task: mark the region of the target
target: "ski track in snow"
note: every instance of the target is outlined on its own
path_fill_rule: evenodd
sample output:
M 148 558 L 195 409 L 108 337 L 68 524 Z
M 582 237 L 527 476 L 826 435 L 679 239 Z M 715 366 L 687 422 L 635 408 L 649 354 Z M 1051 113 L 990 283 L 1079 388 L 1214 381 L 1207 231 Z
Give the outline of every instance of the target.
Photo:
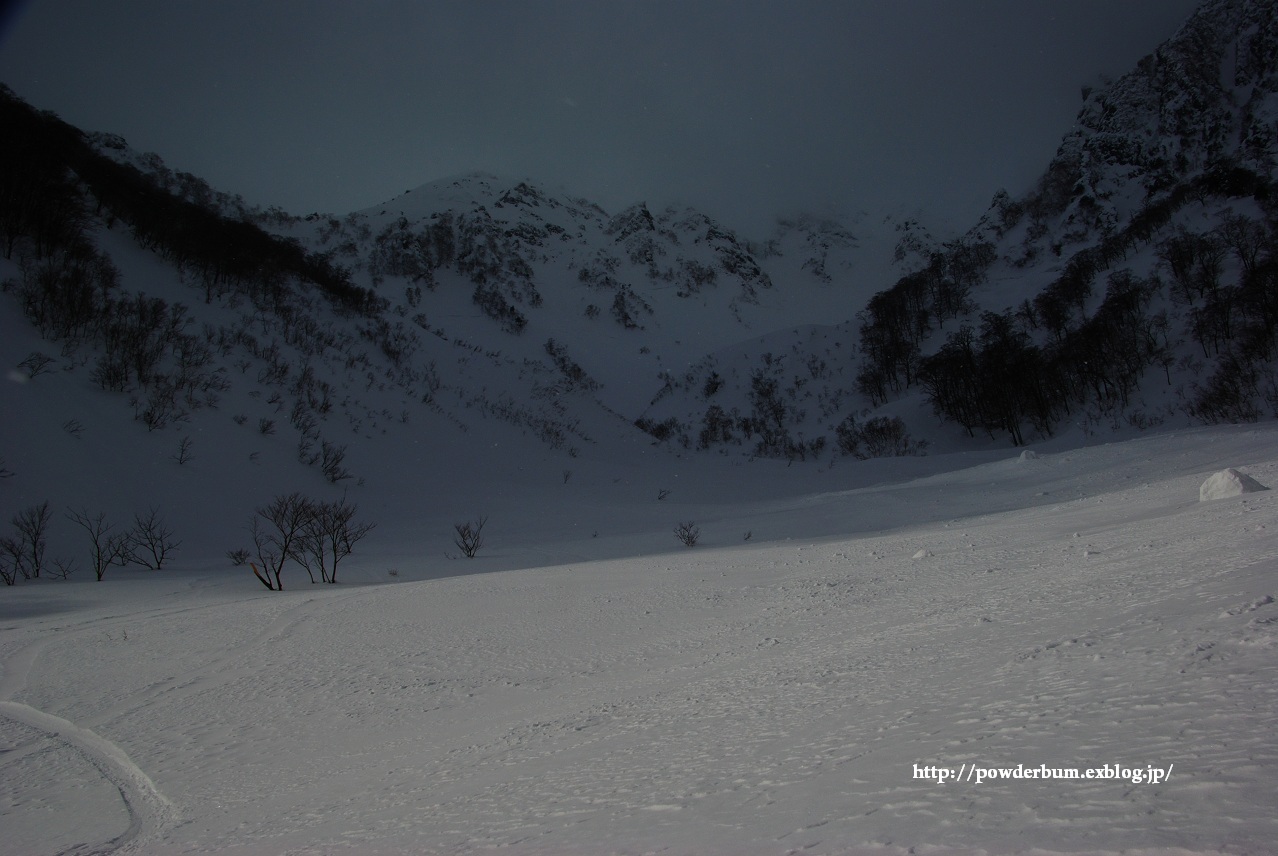
M 113 854 L 144 853 L 156 845 L 177 820 L 174 808 L 143 770 L 139 768 L 121 747 L 91 730 L 59 716 L 13 700 L 13 696 L 23 688 L 41 651 L 49 640 L 45 638 L 22 646 L 5 657 L 0 682 L 0 716 L 9 722 L 3 727 L 5 749 L 0 758 L 0 771 L 35 754 L 72 755 L 82 762 L 73 766 L 89 767 L 117 792 L 126 824 L 123 832 L 96 842 L 77 842 L 63 852 L 81 854 Z M 92 626 L 111 625 L 116 619 L 86 622 Z M 146 610 L 149 614 L 159 616 L 171 614 L 174 610 Z M 9 802 L 19 804 L 22 790 L 21 784 Z M 57 627 L 56 633 L 74 632 L 75 628 Z M 76 829 L 77 833 L 101 831 Z M 72 806 L 57 806 L 64 811 Z M 29 846 L 35 842 L 19 841 Z
M 677 853 L 895 853 L 944 844 L 954 852 L 1085 851 L 1268 852 L 1278 833 L 1271 802 L 1278 780 L 1278 602 L 1278 506 L 1270 493 L 1202 504 L 1186 500 L 1201 478 L 1179 478 L 1044 506 L 856 538 L 768 544 L 363 588 L 315 586 L 221 602 L 146 608 L 122 602 L 8 628 L 0 704 L 11 749 L 0 757 L 0 778 L 17 791 L 0 816 L 22 808 L 22 788 L 43 786 L 2 775 L 43 752 L 59 775 L 102 778 L 119 791 L 126 815 L 116 820 L 102 807 L 99 844 L 62 843 L 47 852 L 355 852 Z M 1175 765 L 1171 779 L 1154 786 L 1110 780 L 937 783 L 913 779 L 913 765 L 1089 767 Z
M 11 721 L 35 730 L 78 753 L 117 789 L 128 818 L 128 825 L 123 833 L 97 846 L 83 845 L 75 847 L 71 852 L 90 854 L 112 854 L 145 853 L 158 844 L 167 830 L 174 825 L 176 818 L 173 807 L 144 772 L 119 747 L 90 730 L 82 728 L 67 720 L 23 704 L 10 701 L 0 701 L 0 714 Z

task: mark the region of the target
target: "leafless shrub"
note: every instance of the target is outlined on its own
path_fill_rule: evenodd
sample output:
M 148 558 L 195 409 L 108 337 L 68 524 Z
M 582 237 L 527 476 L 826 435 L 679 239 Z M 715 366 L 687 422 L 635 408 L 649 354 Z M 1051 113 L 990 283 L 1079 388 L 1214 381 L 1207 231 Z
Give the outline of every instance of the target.
M 487 521 L 487 516 L 481 516 L 477 521 L 458 523 L 454 525 L 456 535 L 454 542 L 467 558 L 474 558 L 478 551 L 483 545 L 482 531 Z
M 75 570 L 73 561 L 57 558 L 52 561 L 53 568 L 47 571 L 47 575 L 52 578 L 65 580 L 68 579 Z
M 170 377 L 155 377 L 146 390 L 145 400 L 134 397 L 135 416 L 151 431 L 162 429 L 172 422 L 188 419 L 189 413 L 178 400 L 179 388 Z
M 251 556 L 248 550 L 241 548 L 231 550 L 227 551 L 227 558 L 231 561 L 234 566 L 241 566 L 247 563 Z
M 172 457 L 179 465 L 183 465 L 193 459 L 192 448 L 193 442 L 189 436 L 184 436 L 179 443 L 178 452 Z
M 859 426 L 853 417 L 848 416 L 836 428 L 837 442 L 842 452 L 862 460 L 873 458 L 926 454 L 927 440 L 913 440 L 900 417 L 876 417 Z
M 700 535 L 700 529 L 692 521 L 687 522 L 679 522 L 675 528 L 674 532 L 681 543 L 688 547 L 692 547 L 696 545 Z
M 26 371 L 30 380 L 43 373 L 49 371 L 49 366 L 54 362 L 54 358 L 39 352 L 34 352 L 17 365 Z
M 314 443 L 314 435 L 307 433 L 300 433 L 297 444 L 297 458 L 300 463 L 308 466 L 317 464 L 319 460 L 319 454 L 313 451 Z
M 321 440 L 320 467 L 326 479 L 331 483 L 336 483 L 342 480 L 352 478 L 353 474 L 344 467 L 343 463 L 346 453 L 346 447 L 332 444 L 325 440 Z

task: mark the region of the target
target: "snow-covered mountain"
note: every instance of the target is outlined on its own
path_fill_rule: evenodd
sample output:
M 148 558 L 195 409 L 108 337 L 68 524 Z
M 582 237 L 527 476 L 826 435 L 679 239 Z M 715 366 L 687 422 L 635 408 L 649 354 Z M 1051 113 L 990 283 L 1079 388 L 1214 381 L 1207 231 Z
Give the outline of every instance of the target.
M 986 216 L 963 236 L 918 247 L 911 232 L 902 234 L 898 257 L 915 250 L 914 265 L 840 326 L 761 342 L 753 365 L 736 354 L 712 354 L 675 383 L 649 417 L 691 446 L 745 449 L 755 454 L 809 457 L 823 440 L 858 455 L 911 448 L 911 433 L 948 449 L 970 437 L 1025 444 L 1064 432 L 1089 436 L 1161 425 L 1258 419 L 1275 415 L 1275 315 L 1271 296 L 1278 287 L 1278 216 L 1274 193 L 1278 147 L 1278 31 L 1272 3 L 1224 0 L 1205 4 L 1176 35 L 1112 85 L 1089 93 L 1075 123 L 1033 191 L 1019 198 L 998 191 Z
M 11 332 L 5 357 L 28 388 L 58 387 L 69 396 L 128 404 L 140 424 L 133 438 L 159 455 L 186 436 L 236 434 L 276 438 L 265 449 L 242 450 L 255 464 L 301 462 L 343 485 L 367 474 L 358 461 L 369 441 L 429 449 L 446 458 L 474 453 L 476 432 L 532 445 L 564 464 L 584 452 L 645 445 L 653 440 L 634 425 L 663 386 L 709 352 L 753 339 L 765 331 L 849 315 L 896 264 L 880 237 L 859 238 L 837 223 L 797 218 L 757 248 L 693 209 L 652 211 L 642 203 L 611 215 L 588 201 L 559 196 L 520 180 L 473 174 L 431 183 L 371 209 L 342 217 L 253 211 L 151 155 L 138 155 L 117 137 L 83 134 L 9 97 L 5 108 L 27 139 L 9 138 L 13 205 L 6 223 L 9 253 L 2 263 L 10 297 L 3 308 Z M 18 480 L 61 485 L 63 454 L 23 462 Z M 15 419 L 5 447 L 19 451 L 62 426 Z M 31 217 L 22 204 L 53 199 L 66 205 Z
M 1036 189 L 1018 199 L 1000 191 L 984 219 L 961 237 L 933 236 L 913 217 L 786 217 L 771 236 L 737 236 L 700 212 L 635 205 L 614 213 L 516 177 L 465 175 L 416 188 L 380 206 L 338 217 L 255 210 L 109 135 L 82 133 L 6 94 L 3 211 L 4 356 L 19 381 L 6 387 L 3 457 L 21 496 L 60 491 L 74 505 L 122 477 L 107 472 L 120 443 L 163 461 L 193 447 L 212 478 L 252 482 L 268 467 L 280 486 L 315 477 L 341 488 L 372 479 L 427 479 L 439 462 L 482 455 L 494 471 L 534 459 L 554 473 L 582 457 L 611 460 L 666 454 L 819 462 L 998 446 L 1270 415 L 1274 399 L 1276 221 L 1272 194 L 1278 109 L 1272 3 L 1224 0 L 1208 4 L 1139 67 L 1088 99 Z M 78 413 L 100 409 L 136 422 L 100 437 Z M 53 453 L 26 457 L 21 450 L 51 445 Z M 74 478 L 78 465 L 102 477 Z
M 855 239 L 833 223 L 789 227 L 761 251 L 693 209 L 652 211 L 642 202 L 611 215 L 587 201 L 557 197 L 524 181 L 473 174 L 417 188 L 381 206 L 344 218 L 309 218 L 305 226 L 319 225 L 316 248 L 330 253 L 394 302 L 393 311 L 427 333 L 457 332 L 554 367 L 574 389 L 583 388 L 633 422 L 666 375 L 716 349 L 783 325 L 848 313 L 861 296 L 846 274 L 834 280 L 826 267 L 850 272 L 859 256 L 883 250 L 878 244 L 863 252 Z M 782 244 L 799 244 L 794 265 L 779 265 Z M 878 276 L 863 278 L 862 293 Z M 796 242 L 785 240 L 791 231 L 801 233 Z
M 668 379 L 711 352 L 783 327 L 848 316 L 893 266 L 891 225 L 872 220 L 858 236 L 836 223 L 803 219 L 784 224 L 766 244 L 755 247 L 694 210 L 651 210 L 641 203 L 615 214 L 516 179 L 471 174 L 420 187 L 375 208 L 339 217 L 256 211 L 110 136 L 85 134 L 8 96 L 2 101 L 7 126 L 21 132 L 4 137 L 7 191 L 0 351 L 9 368 L 0 450 L 8 492 L 7 514 L 47 501 L 54 508 L 164 509 L 215 556 L 244 544 L 243 522 L 271 496 L 297 490 L 356 495 L 376 505 L 380 521 L 406 486 L 426 486 L 411 509 L 394 509 L 405 528 L 421 517 L 444 520 L 534 500 L 540 490 L 593 463 L 602 484 L 626 486 L 628 466 L 650 495 L 673 489 L 667 465 L 655 471 L 650 462 L 672 457 L 636 425 Z M 209 496 L 225 504 L 234 527 L 219 532 L 197 525 Z M 513 484 L 522 470 L 533 470 L 523 494 Z M 148 478 L 138 480 L 137 460 L 147 461 Z

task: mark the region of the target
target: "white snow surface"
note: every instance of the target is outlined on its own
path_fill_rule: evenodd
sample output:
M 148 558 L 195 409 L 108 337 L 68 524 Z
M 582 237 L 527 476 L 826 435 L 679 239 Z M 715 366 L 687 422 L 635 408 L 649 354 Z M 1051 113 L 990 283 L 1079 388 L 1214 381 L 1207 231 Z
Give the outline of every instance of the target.
M 446 560 L 403 526 L 389 526 L 352 557 L 344 585 L 305 585 L 295 568 L 283 593 L 267 592 L 245 570 L 193 554 L 161 573 L 114 569 L 103 583 L 32 581 L 0 592 L 0 848 L 4 853 L 713 854 L 1273 853 L 1278 836 L 1278 501 L 1272 491 L 1199 504 L 1194 493 L 1207 474 L 1233 463 L 1270 482 L 1278 475 L 1278 427 L 1200 429 L 1018 459 L 1014 451 L 971 467 L 958 455 L 912 460 L 909 471 L 840 467 L 845 486 L 825 491 L 786 486 L 783 469 L 751 468 L 757 489 L 705 480 L 659 504 L 648 491 L 604 506 L 620 534 L 556 536 L 591 505 L 587 470 L 526 503 L 521 523 L 493 524 L 491 543 L 475 560 Z M 1171 773 L 1158 784 L 1123 779 L 948 781 L 916 777 L 916 767 L 973 768 L 1154 768 Z M 697 548 L 681 548 L 665 522 L 695 516 L 705 535 Z

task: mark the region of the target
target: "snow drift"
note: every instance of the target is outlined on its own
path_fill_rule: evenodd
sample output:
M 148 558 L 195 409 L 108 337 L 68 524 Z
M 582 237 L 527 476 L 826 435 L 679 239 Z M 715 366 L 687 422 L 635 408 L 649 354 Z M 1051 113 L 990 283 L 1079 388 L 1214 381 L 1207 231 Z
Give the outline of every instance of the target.
M 1201 485 L 1199 493 L 1200 501 L 1209 501 L 1237 496 L 1242 494 L 1269 490 L 1251 477 L 1233 468 L 1228 468 L 1212 475 Z

